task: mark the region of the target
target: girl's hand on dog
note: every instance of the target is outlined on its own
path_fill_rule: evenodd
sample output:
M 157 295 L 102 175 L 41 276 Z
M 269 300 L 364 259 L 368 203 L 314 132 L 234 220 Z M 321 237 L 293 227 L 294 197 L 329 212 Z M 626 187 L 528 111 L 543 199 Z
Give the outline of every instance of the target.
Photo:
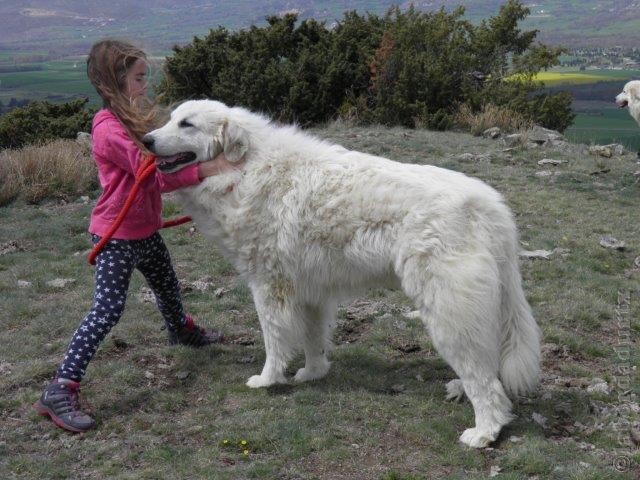
M 212 160 L 204 162 L 198 164 L 198 174 L 200 179 L 225 173 L 231 170 L 237 169 L 244 164 L 244 158 L 240 162 L 230 163 L 225 156 L 224 153 L 221 153 Z

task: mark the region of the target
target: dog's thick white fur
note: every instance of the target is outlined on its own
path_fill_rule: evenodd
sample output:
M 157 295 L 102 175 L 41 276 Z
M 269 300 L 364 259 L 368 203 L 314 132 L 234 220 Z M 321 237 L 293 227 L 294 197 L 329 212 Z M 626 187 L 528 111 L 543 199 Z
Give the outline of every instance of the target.
M 292 126 L 280 127 L 259 115 L 214 101 L 201 100 L 185 102 L 173 111 L 169 123 L 145 136 L 144 143 L 160 157 L 158 162 L 165 171 L 181 168 L 176 159 L 190 161 L 194 156 L 176 156 L 184 152 L 195 152 L 195 161 L 209 160 L 223 150 L 231 163 L 244 159 L 241 167 L 179 191 L 186 213 L 190 214 L 201 231 L 216 242 L 251 288 L 264 338 L 266 361 L 261 373 L 248 379 L 247 386 L 260 387 L 287 382 L 284 371 L 288 361 L 297 350 L 305 350 L 305 366 L 297 371 L 293 380 L 300 382 L 318 379 L 327 374 L 330 365 L 327 356 L 338 303 L 373 286 L 400 287 L 416 305 L 438 351 L 460 377 L 446 385 L 449 399 L 466 393 L 475 411 L 475 427 L 465 430 L 459 440 L 472 447 L 483 447 L 496 439 L 502 427 L 512 419 L 511 402 L 505 393 L 520 394 L 535 389 L 539 372 L 540 333 L 522 290 L 517 253 L 517 234 L 512 216 L 501 195 L 483 182 L 446 169 L 401 163 L 355 151 L 314 138 Z
M 626 83 L 621 93 L 617 95 L 615 100 L 617 105 L 621 108 L 627 107 L 630 114 L 640 126 L 640 80 L 634 80 Z

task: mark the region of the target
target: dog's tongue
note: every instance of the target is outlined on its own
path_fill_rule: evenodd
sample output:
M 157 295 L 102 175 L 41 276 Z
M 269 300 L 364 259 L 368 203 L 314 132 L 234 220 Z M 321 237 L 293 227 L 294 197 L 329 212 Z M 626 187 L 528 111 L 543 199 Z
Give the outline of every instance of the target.
M 157 156 L 155 160 L 159 163 L 169 163 L 173 162 L 177 160 L 181 157 L 182 154 L 174 154 L 176 155 L 168 156 Z

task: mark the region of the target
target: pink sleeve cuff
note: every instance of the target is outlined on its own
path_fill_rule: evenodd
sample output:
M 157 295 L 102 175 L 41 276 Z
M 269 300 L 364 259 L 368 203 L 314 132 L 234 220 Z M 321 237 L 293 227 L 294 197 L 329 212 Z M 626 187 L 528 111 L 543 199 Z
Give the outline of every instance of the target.
M 157 171 L 156 176 L 159 180 L 161 193 L 165 193 L 170 192 L 180 188 L 199 184 L 201 181 L 198 174 L 198 164 L 192 164 L 175 173 L 165 174 Z

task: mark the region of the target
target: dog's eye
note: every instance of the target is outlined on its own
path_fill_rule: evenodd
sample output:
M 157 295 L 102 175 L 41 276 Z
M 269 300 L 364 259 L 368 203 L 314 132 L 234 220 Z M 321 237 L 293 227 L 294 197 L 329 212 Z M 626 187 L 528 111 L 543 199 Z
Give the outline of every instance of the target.
M 179 122 L 179 127 L 184 128 L 194 127 L 195 126 L 186 120 L 183 120 Z

